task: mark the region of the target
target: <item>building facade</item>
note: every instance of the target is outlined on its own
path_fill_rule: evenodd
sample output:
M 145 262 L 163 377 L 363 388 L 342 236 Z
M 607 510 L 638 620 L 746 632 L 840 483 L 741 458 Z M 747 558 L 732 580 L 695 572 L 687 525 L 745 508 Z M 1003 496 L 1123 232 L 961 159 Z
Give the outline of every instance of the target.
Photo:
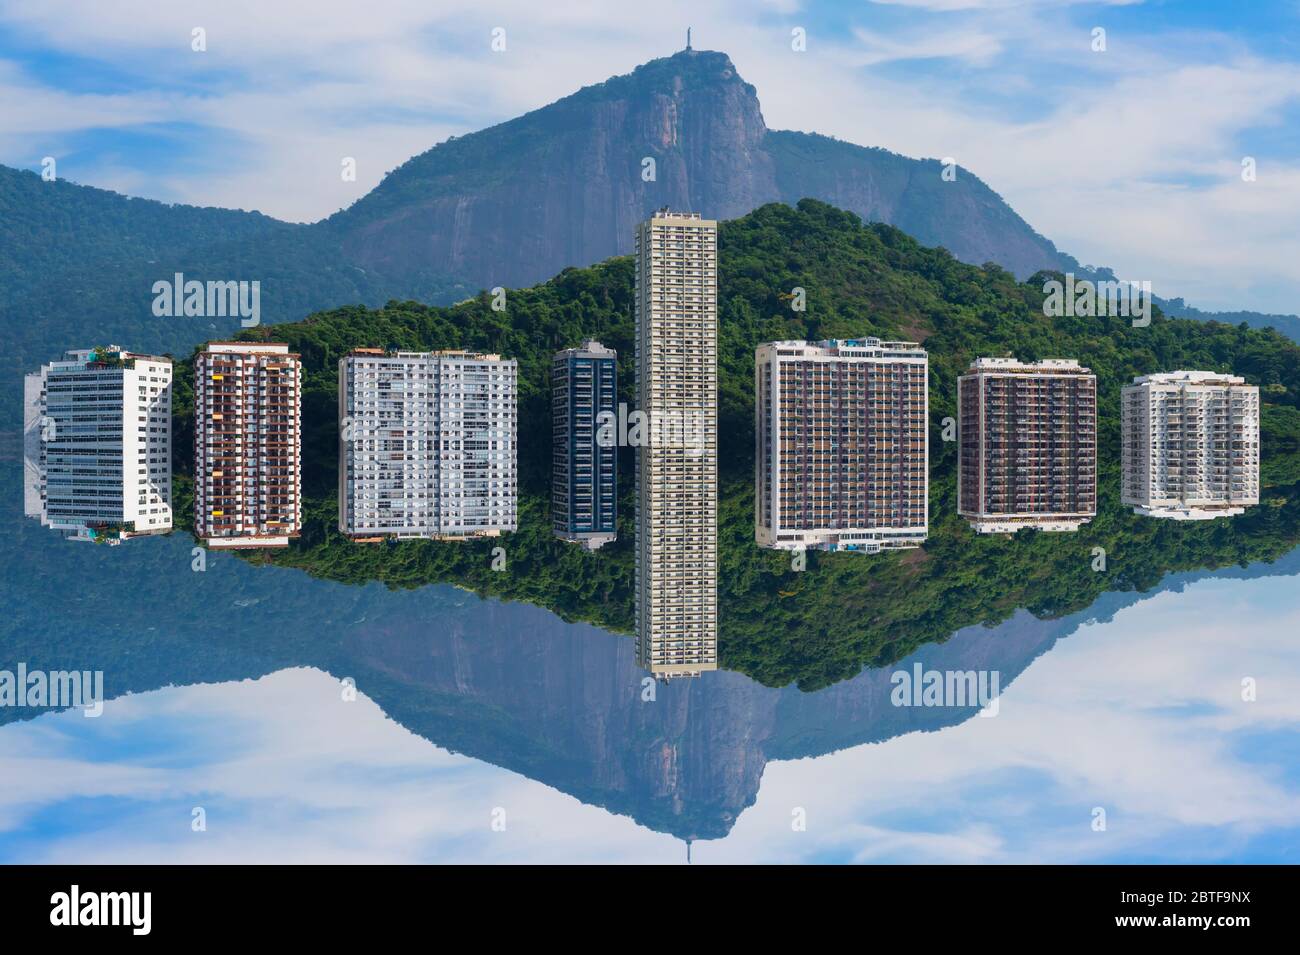
M 301 362 L 283 343 L 211 342 L 195 356 L 195 520 L 197 536 L 210 548 L 281 547 L 301 532 Z
M 456 540 L 495 535 L 517 529 L 517 361 L 465 351 L 413 352 L 357 349 L 339 361 L 339 528 L 357 541 L 373 541 L 387 537 Z
M 717 223 L 694 214 L 661 210 L 639 225 L 635 239 L 635 277 L 636 389 L 638 410 L 650 418 L 648 432 L 637 448 L 636 491 L 637 495 L 635 581 L 637 663 L 658 677 L 692 676 L 717 668 Z
M 1183 520 L 1200 520 L 1239 515 L 1259 500 L 1260 469 L 1259 391 L 1239 377 L 1204 371 L 1178 371 L 1139 377 L 1122 391 L 1122 502 L 1142 515 Z
M 172 528 L 171 463 L 172 364 L 169 358 L 130 353 L 117 346 L 71 351 L 24 378 L 24 511 L 69 538 L 117 543 L 132 536 L 167 532 Z
M 917 547 L 928 538 L 928 356 L 918 343 L 868 340 L 782 341 L 758 346 L 755 359 L 756 407 L 755 527 L 757 544 L 777 549 L 876 552 L 885 549 Z
M 586 341 L 581 347 L 557 352 L 552 365 L 553 468 L 552 483 L 552 520 L 555 536 L 593 550 L 617 539 L 617 435 L 617 398 L 617 353 L 596 341 Z
M 1011 358 L 979 358 L 958 381 L 959 511 L 980 533 L 1013 533 L 1024 526 L 1050 531 L 1074 531 L 1096 515 L 1096 378 L 1074 360 L 1052 359 L 1030 364 Z

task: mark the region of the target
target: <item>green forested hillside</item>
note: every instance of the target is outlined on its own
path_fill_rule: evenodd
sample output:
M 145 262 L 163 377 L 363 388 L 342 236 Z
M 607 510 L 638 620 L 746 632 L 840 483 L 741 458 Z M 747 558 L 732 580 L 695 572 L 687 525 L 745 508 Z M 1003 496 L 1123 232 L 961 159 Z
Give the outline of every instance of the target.
M 234 335 L 240 328 L 239 318 L 158 317 L 152 314 L 153 284 L 182 272 L 187 279 L 259 281 L 261 293 L 261 322 L 268 324 L 299 318 L 317 309 L 352 302 L 377 304 L 396 294 L 449 303 L 469 292 L 454 280 L 428 273 L 409 273 L 398 280 L 358 267 L 344 256 L 339 239 L 328 225 L 293 225 L 253 212 L 175 205 L 125 196 L 64 181 L 47 182 L 35 173 L 0 167 L 0 321 L 6 332 L 6 346 L 0 354 L 0 378 L 12 386 L 0 391 L 0 422 L 18 419 L 21 375 L 73 348 L 113 343 L 138 351 L 184 355 L 199 341 Z
M 883 665 L 971 623 L 1000 621 L 1022 606 L 1045 617 L 1084 609 L 1103 591 L 1151 588 L 1167 572 L 1275 559 L 1300 539 L 1300 347 L 1275 332 L 1156 316 L 1148 328 L 1133 328 L 1125 318 L 1045 318 L 1041 277 L 1023 284 L 998 267 L 972 268 L 887 226 L 865 226 L 853 215 L 807 199 L 796 208 L 772 204 L 721 227 L 719 368 L 721 463 L 719 607 L 722 664 L 772 686 L 792 682 L 810 690 L 853 675 L 865 665 Z M 632 262 L 618 257 L 590 269 L 570 269 L 538 287 L 509 291 L 505 312 L 493 312 L 487 294 L 446 309 L 396 301 L 377 311 L 353 306 L 248 335 L 287 342 L 303 355 L 306 524 L 301 541 L 286 551 L 248 556 L 346 582 L 381 580 L 396 588 L 448 581 L 482 594 L 543 605 L 566 617 L 625 632 L 631 628 L 631 453 L 623 453 L 621 540 L 594 553 L 551 540 L 548 519 L 550 433 L 547 377 L 551 352 L 591 336 L 619 349 L 624 400 L 631 399 Z M 922 339 L 931 355 L 931 539 L 922 550 L 889 554 L 809 554 L 805 571 L 791 570 L 791 554 L 760 550 L 753 544 L 753 348 L 763 340 L 867 336 Z M 336 369 L 339 356 L 359 345 L 412 348 L 465 347 L 503 353 L 520 361 L 521 531 L 500 540 L 461 544 L 419 541 L 367 546 L 350 544 L 336 531 Z M 1097 372 L 1099 387 L 1099 516 L 1077 534 L 975 535 L 955 513 L 955 444 L 941 440 L 941 421 L 954 413 L 956 378 L 974 356 L 1011 354 L 1025 359 L 1074 356 Z M 1139 518 L 1118 504 L 1118 389 L 1134 375 L 1181 368 L 1232 371 L 1264 387 L 1265 499 L 1241 518 L 1190 524 Z M 178 471 L 189 469 L 190 371 L 179 369 L 176 403 Z M 807 291 L 807 311 L 793 313 L 787 296 L 796 285 Z M 507 548 L 507 570 L 491 571 L 491 548 Z M 1105 550 L 1105 568 L 1094 570 L 1097 546 Z
M 94 276 L 121 266 L 123 262 L 158 260 L 173 251 L 221 242 L 242 241 L 277 232 L 290 232 L 299 228 L 254 212 L 177 205 L 130 197 L 61 180 L 45 181 L 37 173 L 0 166 L 0 267 L 0 306 L 14 306 L 66 275 Z M 75 286 L 63 290 L 69 297 L 83 300 L 93 289 Z

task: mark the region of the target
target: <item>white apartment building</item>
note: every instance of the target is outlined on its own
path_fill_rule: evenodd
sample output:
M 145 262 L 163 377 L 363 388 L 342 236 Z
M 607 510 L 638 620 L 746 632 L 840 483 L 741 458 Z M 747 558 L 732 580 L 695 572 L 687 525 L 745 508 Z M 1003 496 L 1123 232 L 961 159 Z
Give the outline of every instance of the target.
M 1242 514 L 1245 508 L 1258 503 L 1260 482 L 1259 389 L 1236 376 L 1204 371 L 1177 371 L 1138 377 L 1122 390 L 1122 502 L 1142 515 L 1183 520 L 1202 520 Z
M 300 534 L 302 519 L 301 488 L 301 361 L 284 343 L 211 342 L 195 357 L 195 523 L 197 536 L 210 548 L 283 547 Z
M 782 341 L 759 345 L 755 354 L 756 409 L 755 532 L 759 546 L 796 551 L 810 549 L 867 553 L 920 546 L 928 536 L 928 355 L 918 343 L 866 340 Z
M 341 532 L 361 541 L 392 537 L 454 540 L 495 535 L 517 529 L 517 361 L 495 355 L 456 351 L 387 353 L 379 349 L 356 349 L 339 362 L 340 465 L 339 470 L 339 524 Z
M 664 209 L 639 225 L 635 239 L 635 361 L 638 408 L 650 417 L 650 441 L 637 448 L 635 596 L 637 661 L 657 677 L 694 676 L 717 667 L 717 223 L 693 213 L 675 213 Z
M 133 536 L 170 531 L 172 524 L 171 487 L 171 427 L 172 363 L 168 358 L 130 353 L 117 346 L 68 351 L 62 360 L 43 365 L 39 371 L 25 376 L 24 455 L 25 461 L 24 512 L 70 538 L 116 543 Z

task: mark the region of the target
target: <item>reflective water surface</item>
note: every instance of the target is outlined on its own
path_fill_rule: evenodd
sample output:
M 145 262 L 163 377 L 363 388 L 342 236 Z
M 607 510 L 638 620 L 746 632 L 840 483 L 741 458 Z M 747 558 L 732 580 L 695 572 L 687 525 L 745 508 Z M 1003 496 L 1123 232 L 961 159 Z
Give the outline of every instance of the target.
M 185 533 L 109 547 L 65 541 L 24 520 L 13 484 L 6 484 L 0 526 L 0 668 L 104 670 L 104 714 L 0 707 L 0 861 L 686 861 L 745 861 L 1296 861 L 1300 815 L 1299 550 L 1274 564 L 1171 578 L 1153 595 L 1109 594 L 1083 614 L 1046 622 L 1022 612 L 998 628 L 970 627 L 898 664 L 814 693 L 769 689 L 731 671 L 659 687 L 647 700 L 629 639 L 565 623 L 535 606 L 494 603 L 441 585 L 407 593 L 335 584 L 210 553 L 204 573 L 191 570 L 191 540 Z M 894 706 L 890 674 L 928 670 L 996 672 L 1002 690 L 993 716 L 972 706 Z

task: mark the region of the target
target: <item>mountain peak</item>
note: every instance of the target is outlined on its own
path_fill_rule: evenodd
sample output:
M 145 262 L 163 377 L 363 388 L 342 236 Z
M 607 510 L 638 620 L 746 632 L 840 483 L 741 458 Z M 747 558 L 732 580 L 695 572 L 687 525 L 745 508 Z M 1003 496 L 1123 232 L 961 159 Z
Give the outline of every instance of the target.
M 572 265 L 583 265 L 629 251 L 636 223 L 663 206 L 699 211 L 717 219 L 732 219 L 769 202 L 818 198 L 872 220 L 895 224 L 928 245 L 942 245 L 967 262 L 997 261 L 1021 275 L 1061 264 L 1057 252 L 972 174 L 953 184 L 942 181 L 937 165 L 808 134 L 768 130 L 755 88 L 742 78 L 726 52 L 688 48 L 655 59 L 504 123 L 440 144 L 396 169 L 371 193 L 331 220 L 347 256 L 369 272 L 398 276 L 429 273 L 454 276 L 483 287 L 528 285 Z
M 709 93 L 730 94 L 736 98 L 736 105 L 741 105 L 762 123 L 756 88 L 742 79 L 730 58 L 725 52 L 693 49 L 684 49 L 639 65 L 630 72 L 584 88 L 542 110 L 570 103 L 588 105 L 593 101 L 660 94 L 677 98 L 688 95 Z
M 666 70 L 702 76 L 710 76 L 719 80 L 728 80 L 734 77 L 738 78 L 736 69 L 728 54 L 720 51 L 702 50 L 692 48 L 677 51 L 667 56 L 653 59 L 634 68 L 631 75 Z
M 692 48 L 659 58 L 505 123 L 440 144 L 394 171 L 374 191 L 332 220 L 347 231 L 346 246 L 368 268 L 400 275 L 423 267 L 489 284 L 525 285 L 572 265 L 585 264 L 629 250 L 635 225 L 651 211 L 664 206 L 705 211 L 717 218 L 734 218 L 779 196 L 773 165 L 763 149 L 767 131 L 755 88 L 740 78 L 728 54 Z

